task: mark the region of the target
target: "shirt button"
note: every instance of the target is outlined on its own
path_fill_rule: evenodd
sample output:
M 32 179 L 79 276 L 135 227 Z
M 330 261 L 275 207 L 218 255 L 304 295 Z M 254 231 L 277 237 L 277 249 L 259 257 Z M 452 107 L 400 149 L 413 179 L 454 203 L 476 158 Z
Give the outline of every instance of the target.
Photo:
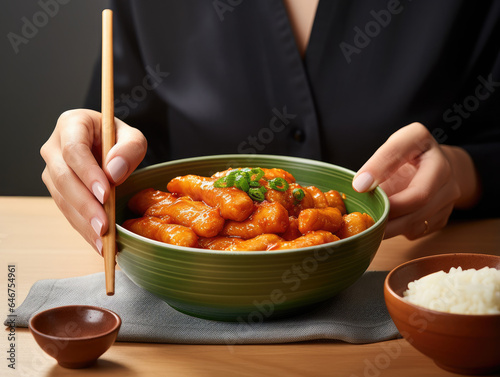
M 298 142 L 304 142 L 306 137 L 305 132 L 302 130 L 298 128 L 294 128 L 296 129 L 293 129 L 291 134 L 293 139 Z

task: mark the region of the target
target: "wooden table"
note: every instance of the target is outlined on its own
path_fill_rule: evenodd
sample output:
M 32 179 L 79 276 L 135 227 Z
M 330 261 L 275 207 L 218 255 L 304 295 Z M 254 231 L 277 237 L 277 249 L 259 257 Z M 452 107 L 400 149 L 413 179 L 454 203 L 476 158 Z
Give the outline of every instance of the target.
M 341 342 L 314 342 L 273 345 L 196 345 L 117 343 L 103 356 L 93 368 L 78 370 L 63 369 L 39 348 L 27 329 L 18 328 L 15 333 L 16 371 L 7 368 L 8 340 L 9 331 L 4 331 L 0 337 L 0 376 L 118 376 L 122 377 L 151 376 L 342 376 L 352 377 L 403 376 L 457 376 L 440 369 L 429 359 L 418 352 L 402 339 L 372 344 L 354 345 Z M 7 267 L 10 262 L 16 264 L 16 304 L 21 304 L 34 282 L 41 279 L 80 276 L 103 271 L 103 261 L 67 222 L 50 198 L 22 198 L 0 197 L 0 302 L 2 321 L 7 313 Z M 411 242 L 402 237 L 385 240 L 369 268 L 373 270 L 389 270 L 408 260 L 436 253 L 459 252 L 474 252 L 500 255 L 500 219 L 452 223 L 444 230 L 416 241 Z

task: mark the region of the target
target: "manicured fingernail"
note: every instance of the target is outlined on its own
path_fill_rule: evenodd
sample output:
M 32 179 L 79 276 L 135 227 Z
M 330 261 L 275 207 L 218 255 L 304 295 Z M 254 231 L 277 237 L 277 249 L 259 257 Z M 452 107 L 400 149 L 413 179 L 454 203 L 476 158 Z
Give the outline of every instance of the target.
M 97 235 L 99 236 L 101 235 L 101 231 L 103 226 L 103 222 L 99 219 L 95 217 L 91 219 L 91 225 Z
M 128 171 L 128 166 L 126 162 L 123 158 L 119 157 L 116 157 L 110 161 L 107 166 L 108 169 L 111 176 L 111 177 L 115 183 L 120 181 Z
M 105 191 L 102 185 L 98 182 L 94 182 L 92 185 L 92 190 L 94 195 L 99 201 L 102 205 L 104 202 L 104 195 Z
M 363 172 L 355 178 L 352 184 L 353 188 L 358 192 L 364 192 L 368 190 L 373 184 L 374 183 L 374 179 L 371 174 L 367 172 Z
M 99 254 L 102 256 L 102 249 L 103 245 L 101 240 L 99 237 L 97 240 L 96 238 L 95 244 L 97 248 Z

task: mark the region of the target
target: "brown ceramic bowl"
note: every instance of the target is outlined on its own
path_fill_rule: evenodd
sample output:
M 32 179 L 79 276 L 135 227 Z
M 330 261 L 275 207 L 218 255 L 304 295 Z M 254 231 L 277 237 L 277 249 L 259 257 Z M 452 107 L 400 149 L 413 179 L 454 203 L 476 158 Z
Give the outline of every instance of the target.
M 451 267 L 457 267 L 461 266 L 464 270 L 472 268 L 479 269 L 487 266 L 500 269 L 500 256 L 476 254 L 445 254 L 421 258 L 407 262 L 397 267 L 389 273 L 385 281 L 384 294 L 387 307 L 390 314 L 401 335 L 418 350 L 427 356 L 433 359 L 438 366 L 452 372 L 464 374 L 485 374 L 500 370 L 500 314 L 484 315 L 471 315 L 453 314 L 431 310 L 410 303 L 403 299 L 403 293 L 407 288 L 409 283 L 431 273 L 443 270 L 447 273 Z
M 93 306 L 74 305 L 51 308 L 35 315 L 30 319 L 29 328 L 39 346 L 49 355 L 55 358 L 60 365 L 67 368 L 83 368 L 91 365 L 114 343 L 121 325 L 121 319 L 117 314 L 109 310 Z

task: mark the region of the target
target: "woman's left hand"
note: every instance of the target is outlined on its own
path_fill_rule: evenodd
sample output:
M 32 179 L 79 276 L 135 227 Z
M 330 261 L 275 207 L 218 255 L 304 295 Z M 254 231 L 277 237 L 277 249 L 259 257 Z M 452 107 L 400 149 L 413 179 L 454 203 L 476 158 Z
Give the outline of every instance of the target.
M 370 191 L 378 185 L 388 194 L 390 205 L 389 221 L 386 228 L 385 239 L 401 234 L 412 240 L 442 228 L 446 225 L 453 209 L 472 207 L 476 202 L 480 193 L 480 183 L 472 159 L 463 148 L 439 145 L 424 125 L 417 123 L 413 123 L 395 132 L 372 156 L 357 173 L 353 181 L 353 188 L 359 192 Z

